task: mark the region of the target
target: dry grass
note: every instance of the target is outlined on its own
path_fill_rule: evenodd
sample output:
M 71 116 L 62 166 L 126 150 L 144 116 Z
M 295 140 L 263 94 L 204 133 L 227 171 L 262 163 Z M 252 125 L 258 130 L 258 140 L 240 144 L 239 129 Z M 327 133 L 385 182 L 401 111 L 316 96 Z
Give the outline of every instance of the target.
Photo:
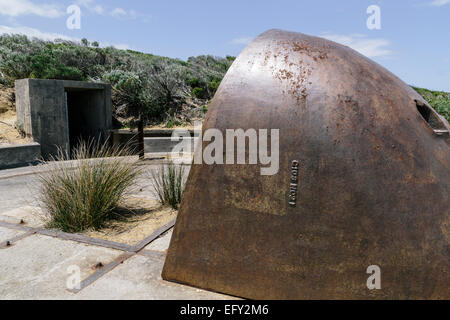
M 186 182 L 184 176 L 185 168 L 181 165 L 176 165 L 171 161 L 167 164 L 161 164 L 159 168 L 150 172 L 152 179 L 153 186 L 155 194 L 163 205 L 168 205 L 177 210 L 179 205 L 181 202 L 182 196 Z
M 133 196 L 125 196 L 119 205 L 121 207 L 114 211 L 120 215 L 119 218 L 106 221 L 104 225 L 100 231 L 88 230 L 82 234 L 92 237 L 106 240 L 134 245 L 148 236 L 159 228 L 165 225 L 177 217 L 177 211 L 169 207 L 161 205 L 159 201 Z
M 41 183 L 40 198 L 41 203 L 48 220 L 47 226 L 69 232 L 77 232 L 89 229 L 99 230 L 107 220 L 115 215 L 114 211 L 118 206 L 128 188 L 132 186 L 140 172 L 136 158 L 129 157 L 131 154 L 128 147 L 112 147 L 107 144 L 99 145 L 92 140 L 88 142 L 80 142 L 79 146 L 73 151 L 71 161 L 68 154 L 61 151 L 49 161 L 42 162 L 51 166 L 51 170 L 37 174 Z

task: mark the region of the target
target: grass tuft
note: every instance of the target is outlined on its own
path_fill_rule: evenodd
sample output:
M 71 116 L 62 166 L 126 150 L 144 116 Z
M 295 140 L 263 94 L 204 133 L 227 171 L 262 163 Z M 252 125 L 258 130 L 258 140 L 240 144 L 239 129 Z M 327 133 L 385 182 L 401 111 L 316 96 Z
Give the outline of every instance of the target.
M 185 185 L 185 167 L 181 165 L 175 165 L 171 160 L 168 164 L 163 164 L 157 169 L 149 171 L 151 174 L 154 191 L 162 205 L 170 205 L 174 209 L 178 209 L 179 205 L 181 201 Z
M 37 174 L 41 184 L 39 198 L 48 219 L 47 227 L 56 228 L 66 232 L 78 232 L 88 229 L 99 230 L 106 221 L 114 216 L 114 212 L 126 191 L 135 181 L 141 169 L 136 165 L 138 160 L 132 157 L 129 147 L 110 146 L 107 142 L 102 145 L 91 140 L 87 142 L 80 142 L 70 157 L 68 153 L 59 150 L 58 155 L 41 163 L 49 165 L 50 170 Z

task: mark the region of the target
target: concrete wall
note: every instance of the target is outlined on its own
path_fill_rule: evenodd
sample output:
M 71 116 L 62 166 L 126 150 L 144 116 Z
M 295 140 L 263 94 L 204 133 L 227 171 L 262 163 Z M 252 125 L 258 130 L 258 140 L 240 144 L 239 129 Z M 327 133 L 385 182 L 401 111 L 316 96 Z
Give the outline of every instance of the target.
M 100 83 L 93 83 L 78 81 L 54 80 L 32 79 L 23 79 L 15 81 L 16 91 L 16 101 L 17 117 L 19 122 L 23 123 L 25 133 L 33 138 L 33 140 L 41 144 L 41 153 L 44 158 L 57 153 L 58 147 L 67 150 L 69 143 L 68 113 L 66 109 L 65 98 L 65 91 L 81 91 L 85 92 L 85 103 L 88 108 L 83 108 L 83 113 L 87 113 L 84 117 L 86 120 L 83 125 L 87 127 L 92 126 L 98 131 L 105 133 L 112 129 L 111 98 L 111 89 L 109 85 Z
M 180 142 L 178 141 L 172 141 L 171 138 L 174 129 L 154 129 L 150 130 L 144 130 L 144 153 L 167 153 L 172 152 L 173 148 Z M 136 131 L 132 132 L 126 130 L 120 129 L 122 130 L 114 130 L 112 133 L 112 140 L 113 144 L 119 145 L 123 145 L 127 144 L 131 147 L 135 149 L 135 153 L 137 154 L 138 139 Z M 193 153 L 193 149 L 194 145 L 198 139 L 194 139 L 194 134 L 197 138 L 197 133 L 192 130 L 188 130 L 190 137 L 180 137 L 180 139 L 185 139 L 190 141 L 191 145 L 191 149 Z
M 57 146 L 66 147 L 68 140 L 67 133 L 68 131 L 64 98 L 64 89 L 62 82 L 54 80 L 26 79 L 15 81 L 16 91 L 16 95 L 17 115 L 18 121 L 23 122 L 25 133 L 33 138 L 33 140 L 40 143 L 42 155 L 46 157 L 50 154 L 55 154 L 57 151 Z
M 27 136 L 31 137 L 31 116 L 29 108 L 30 106 L 30 98 L 29 93 L 28 86 L 25 81 L 21 80 L 15 81 L 16 108 L 17 122 L 21 124 Z
M 41 146 L 37 143 L 31 143 L 29 144 L 0 146 L 0 169 L 4 169 L 9 168 L 21 166 L 34 163 L 40 158 L 41 154 Z
M 192 154 L 194 151 L 194 143 L 196 143 L 198 139 L 197 138 L 189 137 L 180 138 L 180 140 L 176 140 L 172 141 L 171 137 L 145 137 L 144 140 L 144 153 L 168 153 L 173 152 L 174 148 L 181 143 L 185 151 L 190 149 Z M 183 140 L 183 142 L 180 141 Z M 189 146 L 190 143 L 190 148 Z

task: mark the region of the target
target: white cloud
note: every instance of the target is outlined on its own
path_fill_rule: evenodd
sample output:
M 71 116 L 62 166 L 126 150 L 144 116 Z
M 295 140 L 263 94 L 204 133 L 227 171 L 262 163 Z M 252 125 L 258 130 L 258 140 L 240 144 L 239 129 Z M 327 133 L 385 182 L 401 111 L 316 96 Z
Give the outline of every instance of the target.
M 59 39 L 76 42 L 80 42 L 80 39 L 67 36 L 62 34 L 56 33 L 49 33 L 40 31 L 40 30 L 24 26 L 15 27 L 11 27 L 3 25 L 0 25 L 0 34 L 20 34 L 28 36 L 30 38 L 38 38 L 47 41 L 54 41 L 55 39 Z M 102 47 L 112 46 L 118 49 L 132 49 L 129 45 L 125 43 L 112 44 L 108 42 L 101 42 L 100 45 Z
M 249 37 L 239 37 L 241 38 L 236 38 L 230 41 L 230 44 L 237 45 L 245 45 L 251 42 L 253 38 Z
M 110 12 L 111 16 L 116 17 L 122 17 L 127 15 L 127 13 L 124 9 L 120 8 L 116 8 Z
M 23 26 L 17 27 L 12 27 L 1 25 L 0 26 L 0 34 L 20 34 L 25 35 L 31 38 L 35 37 L 40 39 L 49 41 L 57 39 L 60 39 L 72 41 L 79 41 L 79 39 L 76 39 L 62 34 L 54 33 L 49 33 L 43 32 L 37 29 L 32 28 Z
M 93 0 L 77 0 L 76 3 L 78 5 L 88 10 L 89 12 L 94 13 L 99 15 L 103 15 L 105 11 L 105 9 L 100 5 L 95 4 Z
M 325 34 L 322 37 L 339 43 L 348 46 L 362 54 L 370 58 L 384 56 L 388 55 L 392 52 L 386 47 L 390 44 L 388 40 L 381 38 L 368 38 L 364 35 L 357 34 L 351 35 Z
M 100 15 L 108 15 L 113 17 L 114 18 L 129 18 L 134 19 L 138 16 L 137 15 L 136 11 L 132 10 L 126 11 L 128 10 L 122 9 L 124 8 L 117 7 L 111 10 L 110 8 L 106 7 L 106 8 L 100 5 L 96 4 L 94 0 L 77 0 L 76 3 L 77 4 L 82 7 L 88 10 L 89 12 L 94 13 Z
M 37 15 L 42 17 L 53 18 L 59 17 L 64 15 L 64 11 L 61 10 L 59 6 L 52 4 L 36 4 L 28 0 L 0 0 L 0 14 L 15 17 L 23 15 Z
M 138 14 L 135 10 L 131 10 L 127 11 L 122 8 L 118 7 L 112 10 L 111 10 L 109 14 L 113 17 L 116 18 L 122 18 L 135 19 L 139 16 L 144 17 L 142 18 L 147 19 L 151 16 L 147 15 L 138 15 Z
M 436 0 L 430 3 L 433 6 L 442 6 L 447 4 L 450 3 L 450 0 Z
M 24 15 L 37 15 L 42 17 L 53 18 L 64 16 L 66 13 L 63 7 L 55 4 L 39 4 L 35 3 L 30 0 L 0 0 L 0 15 L 3 15 L 12 17 L 16 17 Z M 112 9 L 105 7 L 96 3 L 95 0 L 77 0 L 73 2 L 87 12 L 99 15 L 109 15 L 115 18 L 122 18 L 135 19 L 141 16 L 146 22 L 150 17 L 149 15 L 139 14 L 134 10 L 125 10 L 119 7 Z

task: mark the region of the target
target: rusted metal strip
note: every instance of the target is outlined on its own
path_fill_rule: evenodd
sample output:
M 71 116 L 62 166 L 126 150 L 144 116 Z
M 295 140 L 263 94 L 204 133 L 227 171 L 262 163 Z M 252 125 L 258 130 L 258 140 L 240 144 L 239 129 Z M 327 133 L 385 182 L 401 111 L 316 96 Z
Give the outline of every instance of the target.
M 73 234 L 51 229 L 37 228 L 28 227 L 23 225 L 1 221 L 0 222 L 0 226 L 12 229 L 26 231 L 31 231 L 38 234 L 49 236 L 61 239 L 69 240 L 110 248 L 119 250 L 124 251 L 132 251 L 133 246 L 117 242 L 94 238 L 78 234 Z
M 105 247 L 119 250 L 126 251 L 113 261 L 102 267 L 82 281 L 79 288 L 75 289 L 66 289 L 73 293 L 77 293 L 101 277 L 132 256 L 139 252 L 140 255 L 146 256 L 159 259 L 164 259 L 165 253 L 148 250 L 141 250 L 147 245 L 158 238 L 167 231 L 174 226 L 176 219 L 173 220 L 159 228 L 150 235 L 135 245 L 132 246 L 116 242 L 93 238 L 78 234 L 72 234 L 56 230 L 40 228 L 35 228 L 27 227 L 22 225 L 5 222 L 0 221 L 0 225 L 7 228 L 25 231 L 25 233 L 1 243 L 0 244 L 0 248 L 6 247 L 23 238 L 33 234 L 38 234 L 52 237 L 67 240 Z
M 35 228 L 29 227 L 19 224 L 12 223 L 1 221 L 0 222 L 0 226 L 2 227 L 6 227 L 6 228 L 18 230 L 27 231 L 35 230 Z
M 88 286 L 101 277 L 132 256 L 136 254 L 135 252 L 126 252 L 117 257 L 116 259 L 102 267 L 82 281 L 80 284 L 79 288 L 75 289 L 67 289 L 68 291 L 73 293 L 77 293 Z
M 147 237 L 135 245 L 134 246 L 112 241 L 89 237 L 84 235 L 78 234 L 73 234 L 51 229 L 38 228 L 34 228 L 8 222 L 0 221 L 0 226 L 12 229 L 26 231 L 30 231 L 39 234 L 53 237 L 66 240 L 70 240 L 78 242 L 110 248 L 128 252 L 137 252 L 143 249 L 147 245 L 156 239 L 162 234 L 175 225 L 176 218 L 165 225 L 159 228 Z
M 7 248 L 11 246 L 16 242 L 20 240 L 36 233 L 36 231 L 34 230 L 30 230 L 26 232 L 17 236 L 0 243 L 0 249 Z
M 55 230 L 43 229 L 37 229 L 37 233 L 61 239 L 70 240 L 83 243 L 100 246 L 123 251 L 133 251 L 133 246 L 117 242 L 100 239 L 90 237 L 78 234 L 73 234 Z
M 152 250 L 142 250 L 137 253 L 139 255 L 140 255 L 152 258 L 161 259 L 163 260 L 164 259 L 166 254 L 163 252 L 156 251 Z
M 150 235 L 135 245 L 131 251 L 137 252 L 141 250 L 147 245 L 156 239 L 160 236 L 165 232 L 174 226 L 176 219 L 174 219 L 165 225 L 159 228 Z
M 154 258 L 160 259 L 164 259 L 165 253 L 148 250 L 142 250 L 144 247 L 153 241 L 158 238 L 164 233 L 174 226 L 176 219 L 173 219 L 172 221 L 154 231 L 151 235 L 147 237 L 134 246 L 127 246 L 131 248 L 116 259 L 100 269 L 93 274 L 82 281 L 78 289 L 69 289 L 67 290 L 73 293 L 77 293 L 88 286 L 126 260 L 136 254 L 138 254 Z M 55 234 L 61 234 L 61 232 L 55 232 Z M 90 239 L 94 238 L 84 237 Z M 98 238 L 93 240 L 99 240 Z M 72 235 L 68 234 L 70 236 L 74 236 Z

